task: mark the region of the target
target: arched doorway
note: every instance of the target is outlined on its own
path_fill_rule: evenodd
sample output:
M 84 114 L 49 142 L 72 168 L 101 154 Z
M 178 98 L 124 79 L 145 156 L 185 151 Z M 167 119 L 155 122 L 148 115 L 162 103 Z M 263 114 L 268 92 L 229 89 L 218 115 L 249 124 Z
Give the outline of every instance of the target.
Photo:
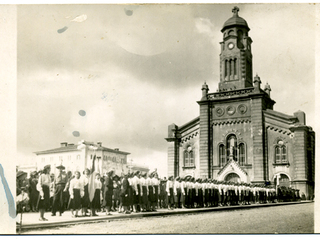
M 285 174 L 280 174 L 279 183 L 280 188 L 281 186 L 288 187 L 286 188 L 290 187 L 290 181 L 289 177 Z M 275 186 L 277 183 L 277 178 L 275 178 Z
M 240 182 L 240 178 L 238 174 L 234 173 L 230 173 L 225 177 L 225 181 L 236 182 Z

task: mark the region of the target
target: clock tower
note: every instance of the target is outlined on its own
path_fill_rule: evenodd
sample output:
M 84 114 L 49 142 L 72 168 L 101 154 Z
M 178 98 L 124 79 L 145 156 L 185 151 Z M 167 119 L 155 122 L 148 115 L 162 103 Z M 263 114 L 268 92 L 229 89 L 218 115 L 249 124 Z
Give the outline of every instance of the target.
M 248 34 L 250 30 L 246 21 L 238 15 L 239 9 L 238 7 L 233 7 L 232 11 L 234 15 L 225 22 L 221 31 L 223 34 L 223 41 L 219 43 L 221 44 L 220 63 L 220 74 L 219 91 L 227 91 L 231 90 L 248 88 L 253 86 L 252 81 L 252 60 L 251 45 L 252 41 Z

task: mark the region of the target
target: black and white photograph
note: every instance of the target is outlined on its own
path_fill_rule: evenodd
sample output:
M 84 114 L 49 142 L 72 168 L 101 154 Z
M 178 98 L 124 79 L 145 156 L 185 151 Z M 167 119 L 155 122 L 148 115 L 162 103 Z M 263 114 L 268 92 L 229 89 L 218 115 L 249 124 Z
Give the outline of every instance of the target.
M 6 116 L 0 130 L 5 133 L 1 142 L 4 152 L 1 156 L 1 217 L 9 220 L 0 226 L 0 234 L 40 235 L 91 234 L 124 235 L 175 234 L 312 234 L 320 231 L 316 224 L 317 166 L 317 108 L 318 72 L 317 67 L 319 47 L 319 5 L 308 3 L 257 3 L 105 4 L 88 4 L 24 4 L 0 6 L 0 32 L 10 40 L 2 40 L 1 72 L 7 74 L 0 88 L 1 115 Z

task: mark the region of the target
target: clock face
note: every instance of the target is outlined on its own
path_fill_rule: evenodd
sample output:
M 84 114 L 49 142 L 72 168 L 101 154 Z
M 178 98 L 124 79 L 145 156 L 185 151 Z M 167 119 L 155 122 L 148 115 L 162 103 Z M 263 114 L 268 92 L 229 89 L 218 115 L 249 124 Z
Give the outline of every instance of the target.
M 228 47 L 230 50 L 234 48 L 234 44 L 233 43 L 230 43 L 229 42 Z

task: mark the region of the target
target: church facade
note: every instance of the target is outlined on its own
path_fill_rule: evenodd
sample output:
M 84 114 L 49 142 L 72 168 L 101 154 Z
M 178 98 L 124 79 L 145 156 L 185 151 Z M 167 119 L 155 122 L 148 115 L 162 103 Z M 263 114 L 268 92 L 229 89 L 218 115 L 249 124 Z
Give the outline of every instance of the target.
M 173 124 L 168 126 L 168 135 L 166 139 L 168 146 L 168 176 L 185 176 L 189 175 L 198 178 L 212 178 L 221 181 L 229 181 L 259 184 L 277 184 L 297 189 L 309 199 L 314 195 L 315 169 L 315 134 L 311 127 L 307 126 L 305 112 L 299 111 L 289 115 L 272 110 L 275 102 L 270 96 L 271 88 L 267 83 L 263 88 L 259 76 L 253 77 L 252 66 L 252 56 L 251 47 L 252 41 L 249 35 L 250 28 L 245 20 L 238 15 L 239 8 L 235 7 L 232 11 L 234 15 L 225 22 L 222 28 L 223 41 L 221 42 L 220 65 L 220 80 L 217 92 L 209 93 L 208 85 L 204 83 L 202 87 L 202 97 L 197 103 L 199 104 L 200 116 L 181 126 Z

